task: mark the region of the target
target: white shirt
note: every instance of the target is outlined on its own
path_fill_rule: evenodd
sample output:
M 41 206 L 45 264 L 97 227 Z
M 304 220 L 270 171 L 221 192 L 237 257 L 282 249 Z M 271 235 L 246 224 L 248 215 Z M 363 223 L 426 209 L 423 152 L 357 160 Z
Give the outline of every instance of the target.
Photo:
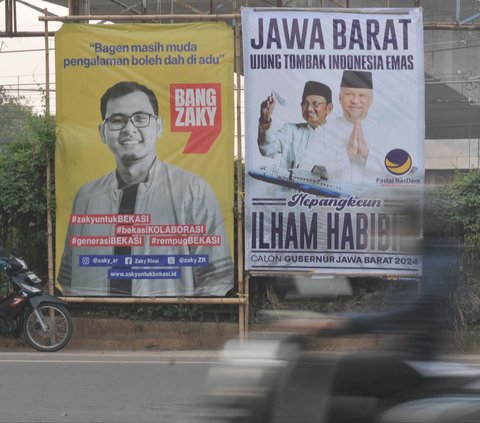
M 367 183 L 372 184 L 376 183 L 376 179 L 388 176 L 384 163 L 385 157 L 388 152 L 388 146 L 391 142 L 387 138 L 387 134 L 381 132 L 381 125 L 372 125 L 372 121 L 367 118 L 362 124 L 362 129 L 369 151 L 367 159 L 359 158 L 349 159 L 348 164 L 338 176 L 343 181 L 355 183 Z M 336 138 L 342 149 L 346 152 L 348 142 L 355 125 L 343 116 L 336 118 L 328 129 L 332 132 L 332 136 Z
M 297 124 L 287 123 L 277 130 L 270 129 L 266 131 L 259 130 L 259 137 L 258 139 L 259 149 L 262 155 L 268 157 L 275 157 L 280 155 L 280 166 L 287 169 L 294 168 L 299 168 L 310 170 L 316 165 L 325 167 L 329 178 L 335 179 L 349 164 L 348 158 L 346 150 L 328 128 L 328 124 L 322 125 L 314 129 L 309 125 L 305 123 Z

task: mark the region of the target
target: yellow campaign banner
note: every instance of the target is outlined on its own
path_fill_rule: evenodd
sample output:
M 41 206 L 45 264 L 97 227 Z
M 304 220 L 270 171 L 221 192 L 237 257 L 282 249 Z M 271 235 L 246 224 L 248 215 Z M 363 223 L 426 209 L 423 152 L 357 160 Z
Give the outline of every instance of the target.
M 66 24 L 56 34 L 56 111 L 58 132 L 55 165 L 57 213 L 56 218 L 56 265 L 57 285 L 66 296 L 120 296 L 149 297 L 172 296 L 223 296 L 233 289 L 233 141 L 234 137 L 233 94 L 233 61 L 234 41 L 232 29 L 223 23 L 190 23 L 186 24 L 122 24 L 104 25 Z

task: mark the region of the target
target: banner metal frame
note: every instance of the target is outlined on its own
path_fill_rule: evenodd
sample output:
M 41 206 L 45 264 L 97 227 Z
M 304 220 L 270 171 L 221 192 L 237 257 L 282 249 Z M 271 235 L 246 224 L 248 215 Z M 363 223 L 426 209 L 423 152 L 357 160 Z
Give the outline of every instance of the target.
M 240 110 L 241 90 L 241 56 L 240 13 L 217 15 L 115 15 L 87 15 L 65 16 L 61 17 L 48 15 L 48 11 L 44 8 L 44 16 L 39 17 L 39 21 L 44 21 L 46 77 L 46 115 L 50 116 L 49 59 L 49 34 L 48 22 L 53 21 L 68 23 L 74 23 L 104 20 L 119 22 L 148 22 L 157 23 L 167 20 L 217 21 L 222 20 L 234 20 L 234 67 L 236 74 L 237 93 L 236 98 L 237 104 L 236 135 L 238 159 L 236 168 L 237 178 L 237 244 L 237 280 L 238 288 L 237 297 L 82 297 L 58 296 L 68 303 L 136 304 L 223 304 L 239 305 L 238 321 L 239 325 L 239 338 L 242 342 L 247 338 L 248 324 L 248 286 L 245 281 L 243 265 L 243 185 L 241 129 L 242 123 Z M 51 213 L 47 212 L 48 271 L 48 291 L 53 294 L 55 285 L 53 258 L 53 226 Z M 47 202 L 50 197 L 49 195 L 51 182 L 47 177 Z M 46 210 L 50 211 L 50 203 L 48 202 Z M 46 172 L 51 172 L 48 164 Z

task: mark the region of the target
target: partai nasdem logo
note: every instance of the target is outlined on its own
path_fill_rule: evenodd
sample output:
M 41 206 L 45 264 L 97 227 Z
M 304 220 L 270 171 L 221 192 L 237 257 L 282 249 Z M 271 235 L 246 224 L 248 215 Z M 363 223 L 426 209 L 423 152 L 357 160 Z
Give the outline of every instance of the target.
M 385 167 L 389 173 L 396 176 L 400 176 L 404 175 L 408 173 L 412 167 L 412 159 L 409 153 L 402 149 L 394 149 L 387 154 L 385 158 Z

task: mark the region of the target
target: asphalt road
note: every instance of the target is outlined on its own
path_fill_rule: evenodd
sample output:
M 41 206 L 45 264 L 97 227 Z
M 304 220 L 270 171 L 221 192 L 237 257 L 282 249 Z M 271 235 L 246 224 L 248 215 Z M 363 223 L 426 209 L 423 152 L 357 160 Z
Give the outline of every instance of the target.
M 1 403 L 0 422 L 181 422 L 193 422 L 208 421 L 201 400 L 209 365 L 217 359 L 215 353 L 186 353 L 180 352 L 166 353 L 93 353 L 61 352 L 48 354 L 32 352 L 0 352 L 0 393 Z
M 215 423 L 224 421 L 220 410 L 213 412 L 205 406 L 204 398 L 209 367 L 218 365 L 218 354 L 213 351 L 197 351 L 83 352 L 71 351 L 52 353 L 41 353 L 23 350 L 19 351 L 0 352 L 0 393 L 1 403 L 0 422 L 18 423 L 43 422 L 100 422 L 122 422 Z M 318 421 L 319 411 L 319 380 L 332 369 L 315 356 L 306 356 L 304 365 L 298 367 L 296 380 L 290 380 L 290 388 L 278 402 L 277 419 L 283 422 L 297 422 Z M 455 357 L 474 365 L 480 371 L 480 356 Z

